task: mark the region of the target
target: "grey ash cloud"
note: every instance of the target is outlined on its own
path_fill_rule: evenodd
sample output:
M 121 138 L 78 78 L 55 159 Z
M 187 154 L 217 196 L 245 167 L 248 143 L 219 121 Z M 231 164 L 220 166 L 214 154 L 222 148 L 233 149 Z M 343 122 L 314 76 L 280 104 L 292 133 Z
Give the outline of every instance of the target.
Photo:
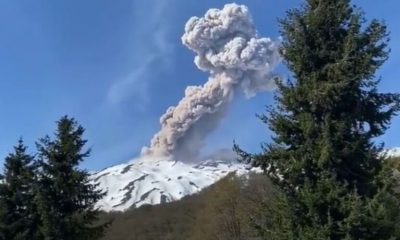
M 199 69 L 210 74 L 208 81 L 201 86 L 188 86 L 183 97 L 176 106 L 170 106 L 160 120 L 161 128 L 159 132 L 154 135 L 148 148 L 143 149 L 144 155 L 161 156 L 171 156 L 176 160 L 195 159 L 204 144 L 204 140 L 208 134 L 214 130 L 225 115 L 232 100 L 239 92 L 243 92 L 246 96 L 251 97 L 259 92 L 273 89 L 274 84 L 272 71 L 280 61 L 279 51 L 279 41 L 274 41 L 269 38 L 259 37 L 255 28 L 248 8 L 244 5 L 228 4 L 221 9 L 211 9 L 202 17 L 191 17 L 186 24 L 184 33 L 182 37 L 182 43 L 196 54 L 194 62 Z

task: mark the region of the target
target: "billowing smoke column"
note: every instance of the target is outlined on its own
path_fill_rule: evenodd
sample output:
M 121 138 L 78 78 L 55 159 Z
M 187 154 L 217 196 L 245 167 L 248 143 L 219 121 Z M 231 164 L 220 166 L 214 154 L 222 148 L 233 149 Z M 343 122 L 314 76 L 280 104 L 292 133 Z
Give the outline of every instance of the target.
M 273 84 L 271 72 L 280 60 L 278 52 L 279 42 L 266 38 L 258 37 L 249 11 L 246 6 L 234 4 L 226 4 L 222 10 L 216 9 L 209 9 L 203 18 L 193 17 L 186 23 L 185 32 L 182 38 L 183 44 L 196 53 L 195 63 L 199 69 L 211 73 L 208 81 L 202 86 L 190 86 L 186 88 L 185 95 L 180 101 L 177 106 L 169 107 L 165 114 L 160 118 L 161 130 L 153 136 L 150 147 L 143 150 L 144 155 L 161 156 L 170 156 L 177 160 L 195 159 L 204 143 L 205 137 L 218 126 L 219 122 L 224 116 L 228 106 L 237 91 L 243 91 L 247 97 L 251 97 L 260 91 L 264 91 L 273 88 Z

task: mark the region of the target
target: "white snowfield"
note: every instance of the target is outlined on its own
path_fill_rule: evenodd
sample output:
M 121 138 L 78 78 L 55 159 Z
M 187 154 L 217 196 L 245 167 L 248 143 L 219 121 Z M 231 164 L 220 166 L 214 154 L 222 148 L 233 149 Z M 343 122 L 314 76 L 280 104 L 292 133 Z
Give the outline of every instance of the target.
M 130 163 L 117 165 L 103 170 L 92 175 L 92 181 L 99 184 L 99 188 L 107 192 L 106 196 L 96 204 L 104 211 L 123 211 L 131 207 L 138 207 L 145 204 L 157 204 L 179 200 L 184 196 L 193 194 L 214 183 L 231 172 L 235 172 L 239 175 L 247 173 L 251 170 L 247 165 L 234 162 L 207 160 L 200 163 L 192 164 L 165 159 L 149 160 L 141 160 L 139 159 Z M 260 171 L 259 169 L 254 171 Z
M 385 153 L 386 153 L 388 157 L 400 157 L 400 147 L 395 147 L 397 148 L 392 148 L 385 151 Z
M 262 172 L 260 169 L 251 168 L 247 165 L 239 163 L 235 161 L 209 160 L 194 164 L 186 163 L 159 158 L 157 159 L 137 159 L 128 163 L 114 166 L 95 173 L 91 177 L 93 182 L 99 184 L 99 188 L 107 192 L 106 196 L 97 203 L 97 206 L 104 211 L 124 211 L 131 207 L 138 207 L 145 204 L 149 204 L 153 205 L 178 200 L 185 196 L 193 194 L 214 183 L 231 172 L 236 172 L 239 176 L 252 171 Z M 386 150 L 385 153 L 391 157 L 400 156 L 400 147 Z

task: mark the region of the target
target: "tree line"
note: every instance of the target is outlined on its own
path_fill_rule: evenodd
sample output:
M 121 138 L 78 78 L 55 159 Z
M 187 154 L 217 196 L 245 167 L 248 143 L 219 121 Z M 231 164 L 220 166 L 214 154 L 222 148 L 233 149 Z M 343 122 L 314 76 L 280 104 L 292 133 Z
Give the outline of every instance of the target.
M 57 123 L 57 127 L 53 138 L 46 136 L 36 142 L 37 152 L 34 156 L 29 154 L 23 140 L 19 140 L 14 149 L 5 159 L 4 172 L 1 176 L 0 191 L 0 239 L 5 240 L 43 239 L 50 240 L 58 240 L 99 239 L 104 233 L 107 223 L 99 224 L 97 221 L 99 210 L 95 208 L 95 203 L 103 197 L 104 193 L 91 183 L 88 172 L 79 168 L 79 163 L 89 156 L 90 150 L 84 148 L 87 141 L 82 138 L 84 130 L 74 119 L 64 116 Z

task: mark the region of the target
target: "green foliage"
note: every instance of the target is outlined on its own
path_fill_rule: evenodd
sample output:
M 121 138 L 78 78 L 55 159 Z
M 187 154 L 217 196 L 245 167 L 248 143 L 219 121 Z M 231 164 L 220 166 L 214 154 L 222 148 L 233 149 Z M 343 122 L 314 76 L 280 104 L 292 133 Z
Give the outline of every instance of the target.
M 260 117 L 275 134 L 272 143 L 264 145 L 262 154 L 249 154 L 234 146 L 243 159 L 263 168 L 275 185 L 277 193 L 277 202 L 274 207 L 266 209 L 270 220 L 263 226 L 259 226 L 260 233 L 267 239 L 399 239 L 399 198 L 393 190 L 393 171 L 387 165 L 380 153 L 383 147 L 374 145 L 373 138 L 383 135 L 400 105 L 400 94 L 378 93 L 374 74 L 388 57 L 388 36 L 386 26 L 375 19 L 367 23 L 360 10 L 351 5 L 350 0 L 308 0 L 299 8 L 288 11 L 286 18 L 280 21 L 282 30 L 283 42 L 281 53 L 287 66 L 294 76 L 294 80 L 277 82 L 278 92 L 276 99 L 277 107 L 268 109 L 268 114 Z
M 26 153 L 27 148 L 20 139 L 18 143 L 14 148 L 14 151 L 5 158 L 4 171 L 2 182 L 0 185 L 0 239 L 9 240 L 40 239 L 40 235 L 38 235 L 38 226 L 39 218 L 36 212 L 36 207 L 33 202 L 34 197 L 35 169 L 32 156 Z
M 85 171 L 78 168 L 78 164 L 89 156 L 90 150 L 83 150 L 86 143 L 82 138 L 84 131 L 83 127 L 78 125 L 76 121 L 72 118 L 65 116 L 58 121 L 54 141 L 48 137 L 42 138 L 37 144 L 40 169 L 40 174 L 38 183 L 36 200 L 41 218 L 42 222 L 41 229 L 44 235 L 44 239 L 54 240 L 59 239 L 67 240 L 88 239 L 97 239 L 104 233 L 105 224 L 93 225 L 97 219 L 98 211 L 94 206 L 96 202 L 105 195 L 100 190 L 96 189 L 97 186 L 90 183 L 89 178 L 89 174 Z

